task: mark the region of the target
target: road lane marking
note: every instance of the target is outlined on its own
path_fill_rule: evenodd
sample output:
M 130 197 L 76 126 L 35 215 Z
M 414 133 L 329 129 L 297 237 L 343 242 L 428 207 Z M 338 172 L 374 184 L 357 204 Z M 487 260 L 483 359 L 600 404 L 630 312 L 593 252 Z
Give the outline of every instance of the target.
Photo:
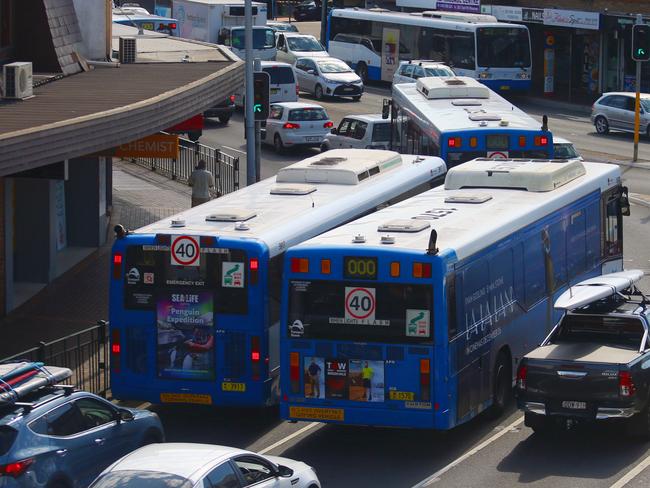
M 621 488 L 628 484 L 632 480 L 638 475 L 646 468 L 650 466 L 650 456 L 648 456 L 636 466 L 632 469 L 625 475 L 609 488 Z
M 473 448 L 455 460 L 420 482 L 411 488 L 421 488 L 432 485 L 434 483 L 439 480 L 442 475 L 478 452 L 507 433 L 512 431 L 516 427 L 524 421 L 524 417 L 522 416 L 477 446 Z
M 317 426 L 324 425 L 318 422 L 317 422 L 312 422 L 301 429 L 289 435 L 283 439 L 257 452 L 262 455 L 267 453 L 285 443 Z
M 229 150 L 241 153 L 242 154 L 246 154 L 246 152 L 227 146 L 224 145 L 220 147 L 222 147 Z

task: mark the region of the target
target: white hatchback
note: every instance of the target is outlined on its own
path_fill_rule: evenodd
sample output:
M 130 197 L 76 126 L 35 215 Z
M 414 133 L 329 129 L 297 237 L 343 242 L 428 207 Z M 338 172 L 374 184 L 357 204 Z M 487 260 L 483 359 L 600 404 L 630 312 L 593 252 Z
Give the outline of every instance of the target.
M 305 34 L 290 32 L 276 32 L 276 60 L 293 64 L 297 58 L 304 57 L 329 57 L 328 53 L 320 43 L 314 36 Z
M 310 93 L 320 100 L 326 97 L 350 97 L 355 101 L 360 101 L 364 88 L 362 80 L 349 66 L 339 59 L 328 57 L 318 58 L 298 58 L 294 66 L 300 89 Z
M 149 444 L 128 454 L 110 466 L 91 484 L 91 488 L 141 488 L 145 486 L 151 488 L 166 488 L 170 487 L 189 488 L 221 487 L 238 488 L 253 485 L 257 488 L 320 488 L 321 485 L 313 469 L 305 463 L 275 456 L 262 456 L 252 452 L 225 446 L 202 444 L 178 443 Z
M 315 104 L 296 102 L 285 102 L 271 105 L 269 116 L 262 134 L 263 142 L 274 146 L 275 150 L 279 152 L 288 147 L 301 146 L 320 146 L 326 134 L 330 132 L 333 125 L 326 110 L 322 106 Z

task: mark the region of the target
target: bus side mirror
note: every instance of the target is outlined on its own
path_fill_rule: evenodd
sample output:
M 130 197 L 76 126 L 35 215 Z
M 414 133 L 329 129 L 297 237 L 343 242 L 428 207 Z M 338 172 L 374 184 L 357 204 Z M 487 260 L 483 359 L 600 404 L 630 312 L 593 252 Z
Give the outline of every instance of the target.
M 628 194 L 628 187 L 621 187 L 621 194 L 619 198 L 619 203 L 621 210 L 621 214 L 624 216 L 631 216 Z
M 382 119 L 388 119 L 390 115 L 390 103 L 391 103 L 390 99 L 383 99 L 382 112 Z

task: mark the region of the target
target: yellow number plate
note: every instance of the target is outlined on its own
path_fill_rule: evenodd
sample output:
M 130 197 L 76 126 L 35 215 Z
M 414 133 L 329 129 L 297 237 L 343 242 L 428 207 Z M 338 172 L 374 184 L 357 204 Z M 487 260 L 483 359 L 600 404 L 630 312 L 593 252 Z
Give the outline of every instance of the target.
M 393 390 L 389 391 L 389 400 L 408 401 L 413 401 L 415 396 L 414 392 L 410 392 L 392 391 Z
M 290 417 L 301 419 L 316 420 L 327 420 L 344 421 L 344 409 L 328 408 L 298 407 L 296 406 L 291 406 L 289 413 Z
M 510 89 L 510 86 L 506 85 L 502 85 L 500 88 L 501 90 L 506 91 Z
M 177 393 L 160 393 L 160 399 L 162 403 L 186 403 L 206 405 L 212 405 L 212 399 L 211 395 L 205 394 Z
M 222 382 L 222 391 L 237 392 L 245 392 L 246 390 L 246 385 L 247 384 L 243 383 Z

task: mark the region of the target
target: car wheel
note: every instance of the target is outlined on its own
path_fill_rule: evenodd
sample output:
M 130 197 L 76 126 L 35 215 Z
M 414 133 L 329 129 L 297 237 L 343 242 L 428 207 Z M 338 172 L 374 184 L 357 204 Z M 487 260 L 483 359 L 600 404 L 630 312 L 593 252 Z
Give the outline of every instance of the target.
M 650 401 L 649 404 L 639 413 L 629 419 L 627 425 L 627 432 L 629 436 L 645 441 L 650 440 Z
M 315 87 L 314 94 L 316 99 L 321 100 L 323 99 L 323 90 L 321 86 L 320 85 L 316 85 Z
M 356 96 L 352 97 L 353 101 L 355 102 L 359 102 L 361 100 L 361 96 L 359 95 L 360 96 Z
M 360 77 L 363 83 L 366 84 L 368 75 L 368 69 L 366 64 L 362 62 L 359 62 L 356 67 L 355 70 L 356 74 Z
M 226 115 L 222 115 L 218 116 L 218 120 L 223 124 L 227 124 L 229 121 L 231 117 L 230 113 Z
M 494 368 L 493 389 L 493 403 L 488 412 L 490 418 L 498 418 L 504 413 L 512 397 L 512 381 L 511 366 L 507 354 L 501 353 L 498 357 Z
M 320 147 L 320 152 L 322 153 L 328 151 L 330 149 L 329 144 L 325 143 L 322 143 Z
M 608 122 L 606 118 L 602 116 L 598 116 L 595 120 L 594 124 L 597 132 L 599 134 L 608 134 L 609 132 L 609 126 Z
M 277 153 L 281 153 L 284 149 L 284 147 L 283 143 L 279 134 L 275 134 L 274 139 L 274 148 Z

